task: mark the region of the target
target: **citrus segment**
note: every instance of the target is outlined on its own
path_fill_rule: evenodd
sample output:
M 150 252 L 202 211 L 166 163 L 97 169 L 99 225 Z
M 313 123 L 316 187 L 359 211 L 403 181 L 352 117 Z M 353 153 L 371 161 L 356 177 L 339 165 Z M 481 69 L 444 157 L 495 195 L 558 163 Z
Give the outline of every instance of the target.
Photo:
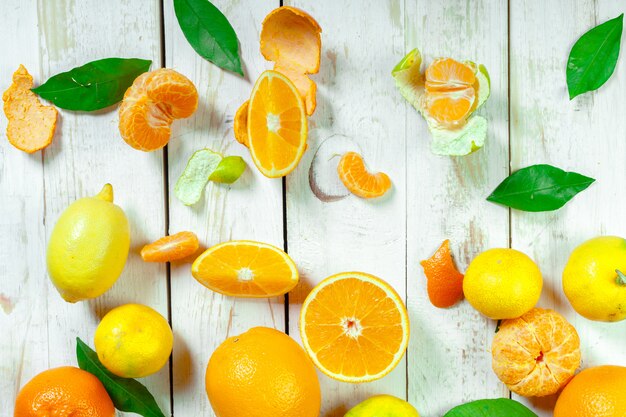
M 294 84 L 303 98 L 308 116 L 314 113 L 316 105 L 316 85 L 307 75 L 319 72 L 321 49 L 321 29 L 318 23 L 307 13 L 294 7 L 284 6 L 274 10 L 264 19 L 260 36 L 260 50 L 265 59 L 275 62 L 274 70 L 286 75 Z
M 380 172 L 372 174 L 368 171 L 363 159 L 360 155 L 355 152 L 348 152 L 341 158 L 337 169 L 339 177 L 348 190 L 359 197 L 366 198 L 375 198 L 384 195 L 391 187 L 391 181 L 387 174 Z
M 580 339 L 574 327 L 562 316 L 554 311 L 535 308 L 519 318 L 503 321 L 492 345 L 493 369 L 497 376 L 512 391 L 523 396 L 544 396 L 554 394 L 570 380 L 579 366 L 581 357 L 580 348 Z
M 162 68 L 157 70 L 145 73 L 136 78 L 132 85 L 126 92 L 119 110 L 119 127 L 122 138 L 132 147 L 144 151 L 150 151 L 162 148 L 168 143 L 171 133 L 170 127 L 173 120 L 190 117 L 195 111 L 198 105 L 198 93 L 193 83 L 183 75 L 171 69 Z
M 422 266 L 427 279 L 427 288 L 429 299 L 434 306 L 440 308 L 446 308 L 452 306 L 462 299 L 463 295 L 463 281 L 464 275 L 458 271 L 451 256 L 449 240 L 445 240 L 440 247 L 431 258 L 420 262 Z
M 399 363 L 407 347 L 409 334 L 409 325 L 407 312 L 400 297 L 390 285 L 375 276 L 360 272 L 346 272 L 329 277 L 317 285 L 307 297 L 303 304 L 300 316 L 300 329 L 304 348 L 322 372 L 335 379 L 347 382 L 364 382 L 379 379 L 388 373 Z
M 30 90 L 33 86 L 33 79 L 24 66 L 20 65 L 13 75 L 11 86 L 3 93 L 2 98 L 4 102 L 4 112 L 8 120 L 6 134 L 10 143 L 18 149 L 28 153 L 32 153 L 47 147 L 52 141 L 56 125 L 58 111 L 55 107 L 42 105 L 37 96 Z
M 473 69 L 467 65 L 450 58 L 440 58 L 433 61 L 427 69 L 425 74 L 426 80 L 425 87 L 428 92 L 440 90 L 448 91 L 456 89 L 462 89 L 473 85 L 476 80 Z
M 230 296 L 258 298 L 278 296 L 286 293 L 293 289 L 298 282 L 299 276 L 295 263 L 285 252 L 274 246 L 260 242 L 248 241 L 230 241 L 211 247 L 198 257 L 192 266 L 192 274 L 196 280 L 211 290 Z
M 253 161 L 262 174 L 271 178 L 275 178 L 284 176 L 291 172 L 298 164 L 306 148 L 307 130 L 307 121 L 302 100 L 292 82 L 282 74 L 274 71 L 265 71 L 258 79 L 253 89 L 248 108 L 248 144 Z
M 144 246 L 141 251 L 141 256 L 144 261 L 149 262 L 169 262 L 183 259 L 194 254 L 199 249 L 199 242 L 197 236 L 192 232 L 186 231 L 163 237 L 154 242 Z
M 428 92 L 426 95 L 425 107 L 427 112 L 437 123 L 445 125 L 452 125 L 464 121 L 473 109 L 475 101 L 475 91 L 473 87 L 469 87 L 461 89 L 449 91 L 438 91 Z

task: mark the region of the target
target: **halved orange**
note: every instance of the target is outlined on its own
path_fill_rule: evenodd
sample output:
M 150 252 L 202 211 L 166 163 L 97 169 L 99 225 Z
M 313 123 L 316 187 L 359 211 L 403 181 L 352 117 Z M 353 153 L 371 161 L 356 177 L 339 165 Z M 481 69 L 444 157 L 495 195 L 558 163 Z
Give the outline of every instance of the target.
M 342 156 L 337 169 L 339 177 L 348 190 L 359 197 L 366 198 L 375 198 L 384 195 L 391 187 L 391 181 L 387 174 L 380 172 L 372 174 L 368 171 L 363 159 L 357 152 L 348 152 Z
M 141 257 L 146 262 L 170 262 L 183 259 L 196 253 L 199 247 L 199 242 L 197 236 L 192 232 L 186 231 L 163 237 L 152 243 L 145 245 L 141 251 Z
M 295 264 L 288 254 L 276 247 L 269 244 L 252 241 L 236 240 L 219 244 L 208 249 L 197 258 L 192 266 L 192 275 L 199 282 L 211 290 L 230 296 L 254 298 L 270 297 L 282 295 L 288 292 L 296 286 L 299 280 L 299 275 Z
M 307 297 L 303 304 L 300 316 L 300 330 L 304 348 L 320 370 L 332 378 L 342 381 L 356 383 L 372 381 L 381 378 L 390 372 L 399 363 L 407 348 L 409 337 L 409 321 L 407 311 L 401 298 L 389 284 L 379 278 L 363 272 L 345 272 L 328 277 L 316 286 Z
M 285 76 L 275 71 L 265 71 L 259 78 L 254 86 L 248 106 L 247 128 L 248 132 L 248 145 L 253 161 L 262 174 L 271 178 L 283 177 L 295 169 L 299 162 L 306 148 L 307 133 L 308 127 L 303 101 L 294 84 Z

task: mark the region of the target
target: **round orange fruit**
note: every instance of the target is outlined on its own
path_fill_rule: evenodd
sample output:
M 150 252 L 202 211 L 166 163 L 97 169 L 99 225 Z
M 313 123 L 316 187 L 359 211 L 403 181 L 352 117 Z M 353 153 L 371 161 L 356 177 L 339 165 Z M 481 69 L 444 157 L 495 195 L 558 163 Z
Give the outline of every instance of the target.
M 50 416 L 61 417 L 115 417 L 115 410 L 112 401 L 99 379 L 90 373 L 75 367 L 66 366 L 47 370 L 37 375 L 22 387 L 16 398 L 14 417 L 46 417 Z
M 553 394 L 568 383 L 579 366 L 581 358 L 579 337 L 575 329 L 563 316 L 552 310 L 535 308 L 519 318 L 504 320 L 494 338 L 492 346 L 492 367 L 497 376 L 512 391 L 522 396 L 544 396 Z
M 554 411 L 554 417 L 626 417 L 626 367 L 608 365 L 589 368 L 584 370 L 574 377 L 561 393 L 556 403 Z
M 212 407 L 217 417 L 239 417 L 244 416 L 267 417 L 318 417 L 321 405 L 321 392 L 316 372 L 310 359 L 298 344 L 287 335 L 274 329 L 263 327 L 255 327 L 240 335 L 229 338 L 218 347 L 210 358 L 206 371 L 206 391 Z

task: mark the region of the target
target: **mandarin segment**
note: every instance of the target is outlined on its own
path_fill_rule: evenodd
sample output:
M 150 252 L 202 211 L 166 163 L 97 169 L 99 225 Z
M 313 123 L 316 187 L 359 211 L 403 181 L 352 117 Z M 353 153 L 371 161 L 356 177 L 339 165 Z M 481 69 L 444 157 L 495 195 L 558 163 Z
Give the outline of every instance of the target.
M 152 151 L 164 147 L 169 141 L 171 134 L 170 126 L 174 120 L 189 117 L 194 113 L 198 105 L 198 93 L 193 83 L 183 75 L 171 69 L 162 68 L 157 70 L 145 73 L 136 78 L 132 85 L 126 92 L 119 110 L 119 127 L 122 138 L 133 148 L 144 151 Z
M 437 251 L 428 259 L 420 262 L 424 270 L 427 280 L 427 289 L 429 298 L 434 307 L 445 308 L 453 306 L 463 298 L 463 281 L 464 275 L 459 272 L 454 263 L 450 250 L 450 240 L 445 240 Z
M 24 66 L 20 65 L 13 75 L 11 86 L 1 95 L 4 102 L 3 110 L 8 120 L 6 132 L 9 142 L 18 149 L 28 153 L 36 152 L 51 144 L 54 134 L 58 113 L 55 107 L 42 105 L 35 93 L 31 91 L 33 84 L 33 79 Z
M 144 246 L 141 251 L 141 257 L 146 262 L 170 262 L 183 259 L 194 254 L 199 249 L 199 242 L 197 236 L 192 232 L 186 231 L 163 237 L 154 242 Z
M 380 197 L 386 193 L 391 187 L 391 181 L 387 174 L 380 172 L 371 174 L 368 170 L 362 157 L 355 152 L 348 152 L 342 156 L 337 168 L 338 175 L 342 182 L 350 192 L 359 197 L 368 199 Z
M 519 318 L 503 321 L 492 345 L 493 369 L 498 378 L 512 391 L 522 396 L 544 396 L 553 394 L 568 383 L 579 366 L 581 357 L 580 350 L 580 339 L 574 327 L 562 316 L 555 311 L 535 308 Z

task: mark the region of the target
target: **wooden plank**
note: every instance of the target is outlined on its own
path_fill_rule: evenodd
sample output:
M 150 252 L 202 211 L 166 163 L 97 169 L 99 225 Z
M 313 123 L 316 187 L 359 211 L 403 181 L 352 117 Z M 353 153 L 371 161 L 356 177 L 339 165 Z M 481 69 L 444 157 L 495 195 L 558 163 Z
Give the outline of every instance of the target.
M 447 310 L 436 309 L 429 301 L 426 290 L 426 280 L 418 261 L 430 257 L 445 239 L 450 239 L 458 269 L 463 272 L 477 254 L 489 248 L 508 246 L 508 211 L 484 201 L 488 194 L 508 172 L 507 71 L 507 1 L 468 1 L 460 0 L 441 2 L 416 0 L 406 2 L 406 52 L 418 46 L 425 57 L 426 66 L 436 57 L 451 57 L 461 60 L 471 60 L 486 65 L 491 77 L 491 97 L 481 112 L 489 121 L 488 139 L 484 148 L 471 155 L 463 157 L 437 157 L 430 152 L 430 136 L 424 120 L 411 107 L 407 105 L 407 272 L 407 292 L 413 329 L 408 353 L 408 397 L 423 417 L 439 416 L 458 404 L 476 399 L 509 396 L 492 372 L 490 348 L 495 326 L 494 322 L 483 317 L 465 301 Z M 398 61 L 404 54 L 399 52 L 393 62 Z
M 404 102 L 395 89 L 389 72 L 404 49 L 403 30 L 403 9 L 401 1 L 313 1 L 295 0 L 284 2 L 308 11 L 322 26 L 322 59 L 320 73 L 312 77 L 318 85 L 316 114 L 310 119 L 309 148 L 296 170 L 287 179 L 287 219 L 289 252 L 299 266 L 303 282 L 290 294 L 289 321 L 290 335 L 299 340 L 298 316 L 301 304 L 313 285 L 332 274 L 353 270 L 371 273 L 389 282 L 405 298 L 405 181 Z M 315 196 L 309 185 L 309 167 L 315 152 L 322 141 L 336 134 L 344 135 L 360 148 L 367 163 L 371 169 L 388 173 L 393 183 L 393 190 L 381 201 L 367 201 L 351 196 L 332 202 L 323 202 Z M 373 394 L 387 393 L 406 398 L 406 363 L 404 359 L 391 374 L 374 383 L 355 385 L 337 382 L 320 373 L 323 402 L 321 416 L 342 416 L 350 407 Z
M 577 329 L 581 337 L 583 368 L 603 364 L 626 365 L 626 352 L 622 349 L 626 328 L 623 323 L 611 324 L 588 321 L 575 313 L 562 291 L 561 278 L 563 269 L 572 250 L 582 242 L 598 235 L 626 236 L 626 219 L 623 214 L 626 197 L 622 191 L 626 182 L 626 146 L 623 91 L 626 87 L 626 67 L 622 56 L 613 77 L 598 91 L 580 96 L 572 101 L 568 99 L 565 72 L 568 55 L 573 43 L 590 28 L 622 13 L 626 5 L 625 1 L 613 2 L 579 1 L 575 7 L 567 0 L 547 2 L 528 0 L 511 3 L 511 165 L 513 170 L 537 163 L 547 163 L 596 178 L 597 182 L 559 211 L 543 213 L 512 212 L 512 245 L 537 261 L 544 275 L 544 292 L 539 306 L 555 309 L 566 317 Z M 550 416 L 555 397 L 530 402 L 542 416 Z
M 114 287 L 103 296 L 91 301 L 74 304 L 64 302 L 43 274 L 35 277 L 47 293 L 48 337 L 47 353 L 50 367 L 75 363 L 75 337 L 80 337 L 93 347 L 93 335 L 100 318 L 113 307 L 130 302 L 148 304 L 167 317 L 168 306 L 165 265 L 143 263 L 138 253 L 142 245 L 163 235 L 165 228 L 162 152 L 145 153 L 132 149 L 120 137 L 117 125 L 117 108 L 113 107 L 94 113 L 61 111 L 57 140 L 45 151 L 43 172 L 45 211 L 43 219 L 48 238 L 60 213 L 76 199 L 96 194 L 105 183 L 111 183 L 115 191 L 115 202 L 123 208 L 129 219 L 131 227 L 131 252 L 124 272 Z M 42 72 L 46 77 L 96 59 L 113 56 L 146 58 L 154 61 L 153 67 L 160 67 L 160 13 L 157 2 L 130 3 L 122 0 L 102 1 L 70 1 L 61 2 L 40 2 L 37 10 Z M 169 387 L 169 371 L 167 366 L 158 373 L 144 380 L 165 413 L 170 412 Z
M 282 181 L 264 178 L 255 167 L 246 148 L 235 141 L 232 130 L 232 121 L 237 108 L 249 97 L 254 81 L 268 65 L 259 53 L 259 33 L 262 20 L 279 2 L 212 1 L 228 18 L 238 35 L 244 64 L 245 78 L 223 71 L 196 54 L 184 37 L 177 22 L 171 1 L 165 3 L 166 64 L 192 79 L 200 95 L 200 106 L 193 117 L 175 124 L 169 148 L 169 175 L 170 231 L 190 230 L 197 233 L 202 243 L 209 246 L 233 239 L 247 239 L 263 241 L 283 248 Z M 243 332 L 254 326 L 266 326 L 284 330 L 284 298 L 251 300 L 226 297 L 208 290 L 191 277 L 189 265 L 172 266 L 171 277 L 172 322 L 175 335 L 173 367 L 174 415 L 214 415 L 205 393 L 205 369 L 213 350 L 226 338 Z M 177 200 L 173 191 L 175 183 L 193 152 L 204 147 L 229 155 L 242 155 L 249 166 L 240 180 L 231 186 L 209 183 L 202 201 L 192 207 L 187 207 Z
M 13 147 L 6 138 L 6 119 L 2 113 L 0 121 L 0 275 L 2 282 L 0 289 L 0 328 L 3 334 L 0 343 L 0 416 L 7 417 L 12 416 L 15 397 L 21 385 L 48 366 L 47 314 L 46 310 L 45 269 L 45 233 L 42 219 L 44 214 L 43 169 L 41 152 L 29 155 Z M 21 63 L 27 68 L 37 84 L 43 80 L 38 51 L 37 6 L 35 1 L 10 0 L 3 3 L 4 17 L 0 26 L 0 54 L 2 61 L 0 68 L 0 95 L 9 87 L 13 73 Z

